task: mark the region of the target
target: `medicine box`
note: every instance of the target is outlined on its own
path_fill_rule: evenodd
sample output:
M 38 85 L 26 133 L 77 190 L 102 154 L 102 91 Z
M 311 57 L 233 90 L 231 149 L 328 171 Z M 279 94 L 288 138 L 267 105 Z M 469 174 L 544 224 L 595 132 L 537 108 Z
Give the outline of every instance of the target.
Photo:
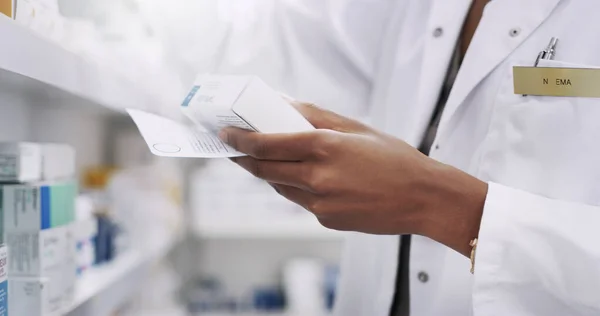
M 15 10 L 16 6 L 15 4 L 15 0 L 0 0 L 0 14 L 3 14 L 11 18 L 15 18 Z
M 62 308 L 60 298 L 57 298 L 53 288 L 49 286 L 47 278 L 15 278 L 11 277 L 9 281 L 9 315 L 46 316 L 56 316 L 61 315 Z
M 69 267 L 68 238 L 69 225 L 33 233 L 22 232 L 18 233 L 8 233 L 7 239 L 9 247 L 9 270 L 10 282 L 14 279 L 29 279 L 29 291 L 40 283 L 44 291 L 35 300 L 40 301 L 44 311 L 54 311 L 60 309 L 67 302 L 71 300 L 75 282 L 74 278 L 68 277 L 70 268 L 74 275 L 74 268 Z M 30 314 L 16 314 L 15 315 L 30 315 Z
M 75 181 L 63 181 L 59 182 L 48 182 L 25 184 L 9 184 L 0 186 L 0 199 L 4 220 L 4 227 L 5 233 L 25 232 L 32 233 L 69 224 L 74 221 L 74 216 L 75 200 L 77 193 L 77 185 Z
M 47 181 L 62 180 L 71 178 L 75 175 L 76 157 L 74 148 L 66 144 L 50 143 L 41 143 L 42 161 L 42 179 Z
M 67 233 L 68 226 L 62 227 L 35 232 L 7 232 L 7 244 L 9 248 L 9 274 L 12 276 L 31 277 L 47 277 L 63 264 L 67 255 Z
M 90 217 L 90 218 L 79 220 L 73 224 L 76 249 L 76 271 L 78 275 L 82 275 L 95 264 L 95 243 L 98 233 L 98 220 L 94 217 Z
M 65 18 L 60 14 L 57 1 L 35 0 L 16 0 L 16 9 L 14 19 L 20 24 L 26 27 L 45 38 L 55 41 L 61 42 L 66 38 L 65 23 Z
M 76 274 L 75 259 L 75 244 L 73 234 L 74 208 L 75 198 L 77 194 L 77 184 L 73 181 L 62 181 L 25 184 L 9 184 L 0 186 L 0 204 L 3 215 L 3 224 L 5 239 L 9 249 L 9 278 L 29 278 L 28 283 L 18 283 L 21 287 L 25 287 L 31 291 L 39 286 L 43 288 L 36 299 L 43 301 L 43 307 L 39 310 L 52 311 L 71 301 L 73 297 Z
M 226 126 L 231 126 L 255 131 L 263 133 L 287 133 L 308 131 L 315 129 L 297 110 L 278 93 L 272 89 L 258 77 L 252 76 L 218 75 L 202 75 L 196 81 L 193 87 L 182 104 L 182 112 L 197 125 L 202 126 L 211 131 L 216 132 Z
M 44 180 L 59 180 L 72 178 L 75 174 L 75 151 L 71 146 L 63 144 L 45 143 L 0 143 L 0 182 L 28 182 Z
M 4 220 L 3 225 L 6 242 L 9 247 L 9 273 L 13 276 L 23 276 L 30 277 L 45 276 L 45 271 L 57 264 L 62 263 L 66 250 L 66 240 L 72 230 L 71 225 L 74 220 L 74 204 L 77 188 L 75 181 L 66 181 L 46 184 L 27 184 L 5 185 L 0 187 L 0 198 Z
M 63 293 L 62 302 L 63 306 L 71 305 L 75 297 L 75 287 L 77 279 L 77 263 L 76 240 L 76 233 L 74 223 L 67 226 L 65 247 L 66 245 L 65 255 L 62 268 L 62 283 Z
M 30 143 L 0 143 L 0 182 L 18 182 L 37 181 L 41 179 L 42 169 L 42 149 L 38 144 Z

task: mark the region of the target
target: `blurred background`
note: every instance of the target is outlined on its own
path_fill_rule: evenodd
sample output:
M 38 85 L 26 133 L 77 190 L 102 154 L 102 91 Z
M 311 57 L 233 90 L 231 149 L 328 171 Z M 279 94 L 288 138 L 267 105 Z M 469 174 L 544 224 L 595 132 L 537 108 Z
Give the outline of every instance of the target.
M 58 159 L 71 171 L 65 174 L 79 187 L 72 199 L 75 215 L 68 223 L 69 233 L 63 242 L 73 253 L 56 255 L 59 261 L 72 263 L 73 280 L 55 276 L 45 270 L 23 275 L 10 270 L 8 276 L 16 291 L 23 285 L 25 296 L 9 291 L 9 308 L 36 307 L 26 315 L 162 315 L 325 315 L 333 305 L 343 234 L 322 228 L 311 214 L 277 196 L 268 185 L 250 176 L 225 159 L 206 160 L 162 159 L 152 156 L 124 108 L 135 107 L 174 118 L 180 118 L 179 107 L 197 74 L 204 72 L 257 73 L 274 88 L 309 101 L 325 104 L 343 113 L 343 100 L 327 90 L 336 83 L 314 75 L 309 67 L 272 58 L 271 52 L 278 28 L 277 1 L 213 0 L 0 0 L 0 83 L 0 141 L 15 148 L 26 141 L 43 147 L 52 143 L 73 160 Z M 303 68 L 295 85 L 286 82 L 286 74 Z M 36 178 L 56 183 L 65 179 Z M 27 184 L 30 180 L 18 178 L 14 181 Z M 47 287 L 34 288 L 38 284 L 51 284 Z

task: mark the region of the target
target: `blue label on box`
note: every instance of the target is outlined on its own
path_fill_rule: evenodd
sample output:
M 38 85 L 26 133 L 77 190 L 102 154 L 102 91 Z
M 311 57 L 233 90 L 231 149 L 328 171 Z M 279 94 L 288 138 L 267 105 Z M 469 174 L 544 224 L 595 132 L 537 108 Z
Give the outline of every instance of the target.
M 191 90 L 186 98 L 182 104 L 182 106 L 186 107 L 190 105 L 189 104 L 199 90 L 200 88 L 200 86 L 194 86 Z
M 42 230 L 51 228 L 50 197 L 50 187 L 46 186 L 42 186 L 40 189 L 41 211 L 40 213 L 41 217 L 41 228 Z
M 0 246 L 0 316 L 4 316 L 8 315 L 8 279 L 7 275 L 8 271 L 7 272 L 8 258 L 8 251 L 6 246 Z
M 0 283 L 0 316 L 7 316 L 8 314 L 8 296 L 7 298 L 8 292 L 8 283 L 9 282 L 5 281 Z

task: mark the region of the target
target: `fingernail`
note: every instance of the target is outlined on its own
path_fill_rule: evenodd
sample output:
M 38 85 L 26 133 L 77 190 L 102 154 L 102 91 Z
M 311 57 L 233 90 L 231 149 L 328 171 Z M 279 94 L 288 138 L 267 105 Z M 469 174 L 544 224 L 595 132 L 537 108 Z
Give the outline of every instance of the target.
M 219 131 L 218 136 L 220 140 L 226 143 L 227 143 L 228 138 L 227 131 L 223 129 Z

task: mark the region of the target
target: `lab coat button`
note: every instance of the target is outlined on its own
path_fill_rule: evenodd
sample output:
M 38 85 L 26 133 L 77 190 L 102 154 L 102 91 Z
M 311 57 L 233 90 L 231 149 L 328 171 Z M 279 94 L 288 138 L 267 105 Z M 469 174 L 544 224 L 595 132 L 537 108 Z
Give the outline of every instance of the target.
M 437 38 L 442 36 L 443 34 L 443 29 L 440 27 L 439 27 L 435 29 L 433 33 L 433 36 Z
M 509 35 L 512 37 L 516 37 L 521 33 L 521 29 L 517 27 L 518 28 L 513 28 L 509 31 Z
M 421 283 L 425 283 L 428 282 L 429 278 L 429 276 L 425 271 L 424 273 L 423 271 L 418 273 L 418 279 Z

